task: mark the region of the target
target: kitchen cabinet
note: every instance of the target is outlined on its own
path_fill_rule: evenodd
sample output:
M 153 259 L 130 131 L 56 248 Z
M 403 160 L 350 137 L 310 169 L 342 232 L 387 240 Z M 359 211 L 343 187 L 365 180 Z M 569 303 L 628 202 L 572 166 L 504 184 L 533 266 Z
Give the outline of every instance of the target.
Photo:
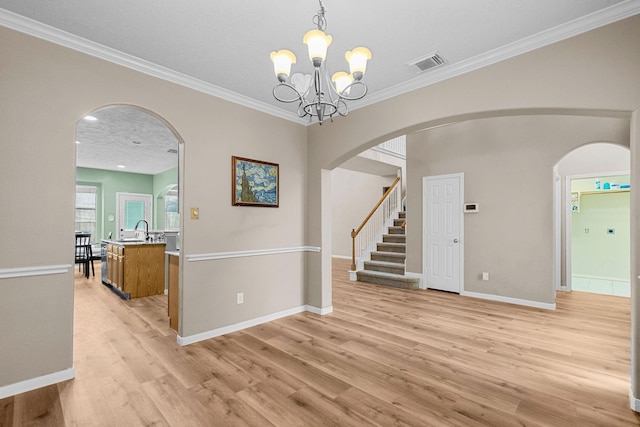
M 171 328 L 177 331 L 178 327 L 179 299 L 179 256 L 171 254 L 168 254 L 168 309 L 169 323 Z
M 106 264 L 107 272 L 105 284 L 110 285 L 114 291 L 124 298 L 128 299 L 163 294 L 165 288 L 164 284 L 165 264 L 165 243 L 130 243 L 115 241 L 108 241 L 106 252 Z

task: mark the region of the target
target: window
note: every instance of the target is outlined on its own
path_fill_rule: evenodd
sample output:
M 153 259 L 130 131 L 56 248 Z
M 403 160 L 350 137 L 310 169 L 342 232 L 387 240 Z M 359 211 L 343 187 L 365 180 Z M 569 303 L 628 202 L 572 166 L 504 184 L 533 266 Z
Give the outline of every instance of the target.
M 81 185 L 76 185 L 76 197 L 75 220 L 75 231 L 91 232 L 91 242 L 95 242 L 97 227 L 97 213 L 97 187 Z
M 178 188 L 179 187 L 175 186 L 169 190 L 164 197 L 164 209 L 165 213 L 164 220 L 165 218 L 164 230 L 179 230 L 180 225 L 180 221 L 178 205 Z

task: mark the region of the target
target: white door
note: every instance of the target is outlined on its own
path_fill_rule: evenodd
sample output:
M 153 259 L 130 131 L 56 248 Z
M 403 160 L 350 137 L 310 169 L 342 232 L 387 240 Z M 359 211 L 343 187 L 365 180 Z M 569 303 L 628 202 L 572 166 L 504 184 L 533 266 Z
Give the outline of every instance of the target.
M 134 237 L 134 229 L 136 224 L 141 220 L 147 221 L 150 230 L 152 227 L 152 195 L 146 194 L 124 193 L 116 193 L 117 203 L 116 211 L 117 215 L 116 218 L 117 234 L 120 239 Z M 139 229 L 144 230 L 145 228 L 143 224 L 140 224 Z
M 425 233 L 423 250 L 426 287 L 451 292 L 460 293 L 461 289 L 462 269 L 462 239 L 463 219 L 462 204 L 463 174 L 423 177 L 423 228 Z

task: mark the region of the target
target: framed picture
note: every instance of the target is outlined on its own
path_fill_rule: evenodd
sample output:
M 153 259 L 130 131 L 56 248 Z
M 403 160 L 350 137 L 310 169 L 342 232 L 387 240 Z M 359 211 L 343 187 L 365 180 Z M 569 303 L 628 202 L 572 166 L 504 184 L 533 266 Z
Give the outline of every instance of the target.
M 274 163 L 233 156 L 232 157 L 232 205 L 237 206 L 246 206 L 279 207 L 279 165 Z

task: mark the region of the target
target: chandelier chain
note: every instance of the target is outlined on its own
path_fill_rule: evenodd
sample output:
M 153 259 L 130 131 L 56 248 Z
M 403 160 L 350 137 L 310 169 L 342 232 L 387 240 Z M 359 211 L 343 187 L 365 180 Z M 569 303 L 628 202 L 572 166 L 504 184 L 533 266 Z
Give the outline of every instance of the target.
M 317 13 L 313 18 L 312 21 L 317 27 L 320 31 L 326 31 L 327 24 L 325 16 L 326 10 L 321 0 L 319 0 L 320 8 L 320 9 Z

